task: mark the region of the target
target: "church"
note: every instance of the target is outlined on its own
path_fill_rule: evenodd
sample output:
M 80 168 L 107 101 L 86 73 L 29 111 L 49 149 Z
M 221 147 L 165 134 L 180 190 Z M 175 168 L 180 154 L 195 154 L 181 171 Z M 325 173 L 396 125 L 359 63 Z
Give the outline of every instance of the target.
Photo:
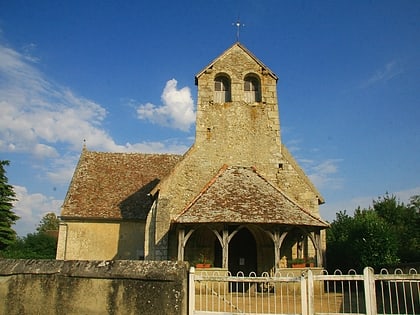
M 224 268 L 233 273 L 240 271 L 261 273 L 287 267 L 297 259 L 323 266 L 325 251 L 325 230 L 329 226 L 320 216 L 319 207 L 325 201 L 281 141 L 278 99 L 276 90 L 278 77 L 242 44 L 236 42 L 195 76 L 195 82 L 198 88 L 195 142 L 184 155 L 92 152 L 84 146 L 62 207 L 56 258 L 60 260 L 108 260 L 125 259 L 189 261 L 191 265 L 205 263 L 211 268 Z

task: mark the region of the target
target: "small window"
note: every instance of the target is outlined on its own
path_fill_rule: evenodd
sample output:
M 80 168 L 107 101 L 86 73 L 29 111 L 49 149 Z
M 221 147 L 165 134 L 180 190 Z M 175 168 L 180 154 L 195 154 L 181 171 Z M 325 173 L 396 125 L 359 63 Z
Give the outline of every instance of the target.
M 252 75 L 247 75 L 244 80 L 244 99 L 247 103 L 260 102 L 261 100 L 260 86 L 260 82 L 258 78 L 256 76 Z
M 228 77 L 224 75 L 223 75 L 216 76 L 215 81 L 214 89 L 215 91 L 215 97 L 214 102 L 217 103 L 221 103 L 230 102 L 231 100 L 230 85 L 230 81 Z

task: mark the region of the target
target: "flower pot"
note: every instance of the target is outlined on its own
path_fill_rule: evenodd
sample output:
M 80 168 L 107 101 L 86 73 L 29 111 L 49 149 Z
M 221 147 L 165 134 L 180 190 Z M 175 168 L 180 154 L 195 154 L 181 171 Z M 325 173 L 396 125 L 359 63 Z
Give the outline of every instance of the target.
M 197 265 L 196 263 L 196 268 L 210 268 L 211 266 L 211 264 L 207 263 L 198 263 Z
M 306 263 L 292 263 L 292 268 L 304 268 L 306 267 Z

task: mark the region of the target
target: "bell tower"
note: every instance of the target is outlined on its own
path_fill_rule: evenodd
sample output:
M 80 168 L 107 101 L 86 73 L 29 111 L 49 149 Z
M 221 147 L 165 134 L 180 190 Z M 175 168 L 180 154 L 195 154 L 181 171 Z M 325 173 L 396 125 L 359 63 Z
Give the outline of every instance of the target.
M 168 255 L 175 255 L 175 245 L 169 243 L 172 223 L 199 198 L 227 167 L 238 169 L 252 168 L 259 174 L 254 178 L 261 178 L 280 194 L 287 194 L 286 200 L 292 200 L 309 211 L 313 216 L 319 216 L 318 204 L 323 202 L 318 192 L 281 142 L 278 105 L 276 85 L 278 79 L 275 74 L 240 43 L 236 42 L 195 76 L 195 81 L 198 88 L 195 142 L 173 169 L 171 173 L 158 184 L 151 194 L 158 196 L 148 216 L 148 230 L 149 236 L 145 246 L 145 255 L 150 259 L 167 259 Z M 212 215 L 213 208 L 211 203 L 197 212 L 199 216 Z M 252 183 L 246 187 L 251 191 L 247 198 L 258 199 L 261 195 L 254 195 Z M 239 173 L 232 172 L 232 177 L 239 176 Z M 218 198 L 226 197 L 221 193 Z
M 237 42 L 195 76 L 198 89 L 196 129 L 196 139 L 195 146 L 200 150 L 204 149 L 207 153 L 209 158 L 219 165 L 222 163 L 230 165 L 254 166 L 274 181 L 278 166 L 282 163 L 281 158 L 281 150 L 280 129 L 276 85 L 278 77 L 243 46 Z

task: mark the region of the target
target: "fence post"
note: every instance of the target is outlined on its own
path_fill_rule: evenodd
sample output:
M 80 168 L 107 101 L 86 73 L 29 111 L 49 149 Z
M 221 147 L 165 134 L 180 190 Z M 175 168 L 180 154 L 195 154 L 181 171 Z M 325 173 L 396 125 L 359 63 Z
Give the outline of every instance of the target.
M 189 292 L 188 297 L 188 313 L 189 315 L 193 315 L 195 310 L 195 268 L 193 267 L 191 267 L 189 272 L 188 291 Z
M 374 270 L 370 267 L 365 267 L 363 271 L 364 285 L 365 296 L 366 312 L 367 315 L 377 315 L 376 296 L 375 285 Z
M 308 294 L 307 285 L 307 277 L 306 277 L 304 272 L 302 272 L 301 277 L 301 307 L 302 309 L 301 314 L 304 315 L 308 315 L 308 308 L 307 303 L 308 299 L 307 294 Z
M 308 275 L 307 282 L 308 282 L 307 287 L 308 305 L 308 314 L 310 315 L 314 314 L 314 281 L 313 274 L 312 270 L 309 269 L 308 271 Z

